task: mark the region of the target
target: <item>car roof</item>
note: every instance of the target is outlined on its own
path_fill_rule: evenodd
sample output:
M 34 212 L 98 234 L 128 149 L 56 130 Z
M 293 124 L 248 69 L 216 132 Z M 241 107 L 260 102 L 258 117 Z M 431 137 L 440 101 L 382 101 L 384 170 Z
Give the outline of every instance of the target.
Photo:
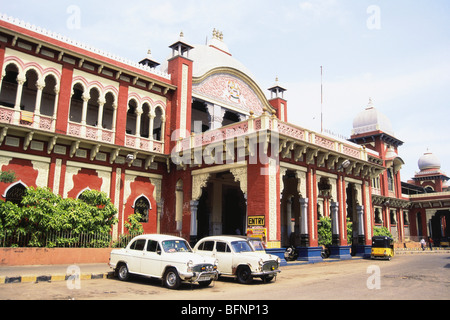
M 169 240 L 184 240 L 184 241 L 186 240 L 180 237 L 170 235 L 158 234 L 145 234 L 143 235 L 136 236 L 136 237 L 132 239 L 149 239 L 158 241 Z
M 246 240 L 247 238 L 242 236 L 234 235 L 220 235 L 216 236 L 209 236 L 201 239 L 199 242 L 206 241 L 239 241 Z

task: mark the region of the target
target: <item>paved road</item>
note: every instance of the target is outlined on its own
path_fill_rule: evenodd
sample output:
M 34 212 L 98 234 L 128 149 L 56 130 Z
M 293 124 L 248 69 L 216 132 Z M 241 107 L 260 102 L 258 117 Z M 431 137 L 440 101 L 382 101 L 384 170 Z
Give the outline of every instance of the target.
M 398 255 L 391 261 L 354 260 L 284 267 L 276 282 L 265 284 L 258 280 L 250 285 L 241 285 L 229 278 L 216 281 L 214 285 L 208 288 L 186 285 L 176 292 L 162 287 L 160 281 L 146 278 L 136 278 L 129 282 L 121 282 L 116 279 L 82 280 L 78 289 L 75 282 L 68 286 L 66 282 L 4 284 L 0 286 L 0 300 L 106 300 L 110 299 L 133 300 L 272 300 L 294 300 L 341 299 L 348 300 L 371 299 L 386 299 L 390 300 L 403 299 L 419 299 L 448 300 L 450 296 L 450 254 L 441 254 L 425 255 L 418 254 L 414 255 Z

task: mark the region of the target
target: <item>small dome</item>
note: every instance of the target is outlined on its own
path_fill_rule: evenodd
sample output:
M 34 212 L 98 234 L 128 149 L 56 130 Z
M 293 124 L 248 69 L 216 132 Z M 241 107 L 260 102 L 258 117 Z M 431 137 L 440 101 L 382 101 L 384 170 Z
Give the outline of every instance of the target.
M 353 122 L 353 135 L 357 135 L 377 131 L 382 131 L 390 135 L 394 136 L 392 125 L 388 117 L 387 117 L 374 107 L 371 99 L 368 105 L 365 110 L 359 113 L 355 118 Z
M 422 171 L 432 169 L 440 169 L 441 167 L 441 163 L 439 158 L 431 152 L 428 151 L 419 159 L 418 164 L 420 171 Z

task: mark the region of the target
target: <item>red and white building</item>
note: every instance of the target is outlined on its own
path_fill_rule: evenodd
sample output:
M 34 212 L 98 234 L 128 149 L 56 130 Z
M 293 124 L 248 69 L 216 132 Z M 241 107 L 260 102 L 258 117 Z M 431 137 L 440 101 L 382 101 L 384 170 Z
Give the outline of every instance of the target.
M 175 233 L 193 241 L 207 235 L 245 233 L 263 234 L 269 248 L 281 248 L 292 244 L 298 247 L 303 259 L 319 259 L 317 226 L 321 216 L 332 217 L 335 255 L 348 255 L 346 220 L 353 221 L 353 242 L 363 249 L 370 245 L 374 225 L 387 226 L 401 242 L 414 235 L 425 235 L 426 225 L 435 207 L 426 208 L 429 194 L 403 195 L 400 171 L 403 162 L 398 155 L 403 142 L 395 137 L 388 119 L 379 113 L 371 103 L 355 118 L 352 138 L 348 141 L 299 127 L 288 122 L 285 89 L 277 83 L 266 93 L 243 65 L 233 56 L 217 30 L 205 46 L 189 44 L 182 36 L 170 46 L 171 57 L 160 65 L 149 55 L 140 62 L 132 62 L 2 15 L 0 21 L 0 167 L 2 171 L 14 170 L 18 179 L 14 184 L 0 183 L 1 200 L 18 201 L 25 187 L 47 187 L 64 197 L 78 198 L 86 189 L 105 191 L 118 209 L 118 222 L 113 231 L 114 236 L 125 233 L 124 223 L 133 212 L 143 213 L 145 233 Z M 435 185 L 430 186 L 441 198 L 450 196 Z M 425 188 L 425 174 L 418 174 L 416 182 Z M 445 211 L 449 203 L 444 200 L 440 202 Z M 415 223 L 420 215 L 421 224 Z

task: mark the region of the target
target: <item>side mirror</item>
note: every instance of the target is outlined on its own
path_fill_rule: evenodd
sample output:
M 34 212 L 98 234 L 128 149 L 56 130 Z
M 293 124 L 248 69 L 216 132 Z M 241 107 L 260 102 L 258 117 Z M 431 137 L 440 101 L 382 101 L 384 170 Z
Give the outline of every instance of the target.
M 159 255 L 161 255 L 161 250 L 157 250 L 156 253 Z

